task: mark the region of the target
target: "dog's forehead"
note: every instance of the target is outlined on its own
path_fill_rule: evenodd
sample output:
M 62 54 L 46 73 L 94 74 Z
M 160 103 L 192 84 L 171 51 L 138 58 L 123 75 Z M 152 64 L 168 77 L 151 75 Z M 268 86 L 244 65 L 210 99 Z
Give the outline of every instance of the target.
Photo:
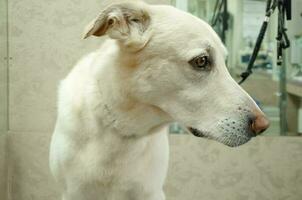
M 206 28 L 202 26 L 207 26 L 207 23 L 206 23 L 198 18 L 188 13 L 175 8 L 175 7 L 164 5 L 156 5 L 151 7 L 153 8 L 149 10 L 151 11 L 151 17 L 153 20 L 155 26 L 159 26 L 162 29 L 164 25 L 167 29 L 173 30 L 181 28 L 187 30 L 187 31 L 191 31 Z
M 157 39 L 168 46 L 174 46 L 181 47 L 183 52 L 203 50 L 204 49 L 212 49 L 219 52 L 224 58 L 227 54 L 227 51 L 220 39 L 216 33 L 209 24 L 202 20 L 194 16 L 183 11 L 177 9 L 171 6 L 156 5 L 158 6 L 152 6 L 151 13 L 153 20 L 153 27 Z

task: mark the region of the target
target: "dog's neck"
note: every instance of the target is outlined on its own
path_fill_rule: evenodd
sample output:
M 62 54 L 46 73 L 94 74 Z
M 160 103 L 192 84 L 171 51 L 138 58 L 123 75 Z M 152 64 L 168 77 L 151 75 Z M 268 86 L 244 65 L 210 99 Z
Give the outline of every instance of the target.
M 104 127 L 104 129 L 108 129 L 124 136 L 141 136 L 149 134 L 153 129 L 163 124 L 168 123 L 170 119 L 167 116 L 163 111 L 155 106 L 141 102 L 130 95 L 129 96 L 127 83 L 124 83 L 121 74 L 125 75 L 126 72 L 121 72 L 120 65 L 109 63 L 110 66 L 104 66 L 98 70 L 96 78 L 97 80 L 97 88 L 99 96 L 97 106 L 97 115 Z M 115 59 L 120 61 L 120 58 L 116 57 Z

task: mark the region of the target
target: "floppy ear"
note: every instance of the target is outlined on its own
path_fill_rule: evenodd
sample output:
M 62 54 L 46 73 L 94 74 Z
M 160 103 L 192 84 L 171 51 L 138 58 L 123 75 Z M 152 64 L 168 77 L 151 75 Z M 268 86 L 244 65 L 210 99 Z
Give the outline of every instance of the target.
M 108 7 L 95 19 L 86 27 L 83 38 L 86 38 L 92 35 L 100 37 L 106 34 L 112 39 L 116 39 L 123 42 L 126 46 L 132 46 L 145 44 L 150 38 L 150 30 L 148 30 L 150 23 L 150 18 L 149 14 L 147 10 L 147 6 L 143 3 L 138 2 L 136 3 L 125 3 L 115 4 Z

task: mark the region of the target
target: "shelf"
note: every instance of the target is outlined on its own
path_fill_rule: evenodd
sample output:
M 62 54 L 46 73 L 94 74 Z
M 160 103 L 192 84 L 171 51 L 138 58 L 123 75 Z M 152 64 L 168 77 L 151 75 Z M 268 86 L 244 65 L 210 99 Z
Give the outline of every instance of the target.
M 302 82 L 300 81 L 295 81 L 289 80 L 287 84 L 287 92 L 290 94 L 297 96 L 302 97 Z

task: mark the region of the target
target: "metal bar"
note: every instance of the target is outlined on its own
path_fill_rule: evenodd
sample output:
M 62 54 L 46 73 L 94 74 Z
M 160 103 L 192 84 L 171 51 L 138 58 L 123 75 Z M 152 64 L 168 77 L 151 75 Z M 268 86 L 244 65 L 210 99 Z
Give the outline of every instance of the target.
M 280 135 L 284 136 L 287 135 L 287 128 L 288 130 L 287 123 L 287 101 L 286 84 L 287 80 L 286 79 L 286 66 L 285 59 L 286 57 L 283 51 L 283 61 L 280 63 L 279 68 L 279 107 L 280 113 L 279 111 L 280 123 Z
M 277 47 L 277 65 L 279 68 L 279 103 L 280 131 L 280 135 L 284 136 L 287 135 L 287 103 L 286 82 L 286 61 L 285 63 L 286 58 L 285 51 L 284 49 L 288 47 L 284 47 L 283 39 L 284 35 L 284 27 L 285 17 L 284 13 L 285 11 L 283 5 L 283 0 L 279 0 L 278 5 L 278 26 Z

